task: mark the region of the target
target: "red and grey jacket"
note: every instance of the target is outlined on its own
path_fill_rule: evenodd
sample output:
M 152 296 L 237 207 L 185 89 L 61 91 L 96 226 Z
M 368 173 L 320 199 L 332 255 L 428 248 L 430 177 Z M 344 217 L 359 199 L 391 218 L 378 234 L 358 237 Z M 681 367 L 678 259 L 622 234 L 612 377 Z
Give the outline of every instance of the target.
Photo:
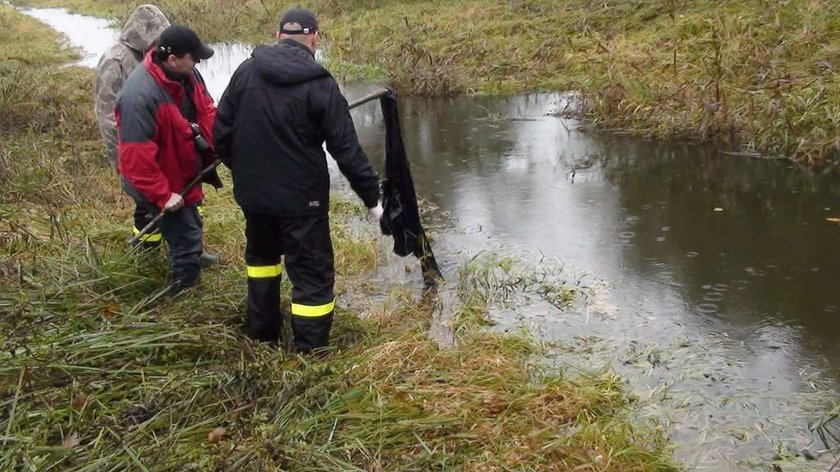
M 172 193 L 179 193 L 197 174 L 202 166 L 210 164 L 209 160 L 200 164 L 194 144 L 190 123 L 183 117 L 179 109 L 187 91 L 180 82 L 169 79 L 159 65 L 153 62 L 151 53 L 147 53 L 141 67 L 137 67 L 128 78 L 118 97 L 115 112 L 119 137 L 119 170 L 121 175 L 148 200 L 162 209 Z M 197 122 L 204 137 L 212 144 L 212 128 L 216 113 L 216 109 L 200 75 L 196 70 L 189 79 L 192 85 Z M 203 195 L 200 185 L 190 190 L 184 199 L 186 205 L 192 205 L 202 201 Z

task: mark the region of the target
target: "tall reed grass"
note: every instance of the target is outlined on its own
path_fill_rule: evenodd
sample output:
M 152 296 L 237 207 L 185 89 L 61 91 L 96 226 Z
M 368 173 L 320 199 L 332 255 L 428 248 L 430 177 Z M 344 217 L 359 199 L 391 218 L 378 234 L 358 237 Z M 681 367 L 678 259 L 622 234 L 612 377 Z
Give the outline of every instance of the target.
M 402 2 L 389 0 L 313 0 L 309 6 L 321 15 L 331 69 L 346 80 L 386 79 L 403 92 L 425 95 L 476 93 L 513 93 L 528 90 L 571 90 L 581 92 L 577 113 L 601 129 L 663 139 L 684 139 L 717 143 L 732 151 L 788 156 L 805 165 L 819 165 L 840 156 L 840 88 L 836 80 L 840 47 L 837 32 L 840 4 L 832 0 L 767 0 L 678 2 L 673 0 L 568 0 L 463 1 L 433 0 Z M 174 21 L 190 24 L 209 40 L 270 42 L 280 13 L 289 5 L 275 0 L 228 1 L 163 0 L 160 5 Z M 22 3 L 70 6 L 84 12 L 124 19 L 132 5 L 114 1 L 68 0 L 17 0 Z

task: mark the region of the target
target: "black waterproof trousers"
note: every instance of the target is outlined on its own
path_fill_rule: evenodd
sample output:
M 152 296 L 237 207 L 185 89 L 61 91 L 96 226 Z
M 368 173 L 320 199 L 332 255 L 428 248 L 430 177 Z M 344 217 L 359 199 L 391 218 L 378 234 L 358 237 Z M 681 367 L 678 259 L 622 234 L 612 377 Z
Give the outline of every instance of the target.
M 282 271 L 281 257 L 284 257 L 285 267 L 292 285 L 291 322 L 295 347 L 300 351 L 307 352 L 328 346 L 335 302 L 334 289 L 334 258 L 329 226 L 328 214 L 290 218 L 267 214 L 244 211 L 246 223 L 246 258 L 248 285 L 247 332 L 252 338 L 265 341 L 278 341 L 281 333 L 280 294 L 280 283 Z

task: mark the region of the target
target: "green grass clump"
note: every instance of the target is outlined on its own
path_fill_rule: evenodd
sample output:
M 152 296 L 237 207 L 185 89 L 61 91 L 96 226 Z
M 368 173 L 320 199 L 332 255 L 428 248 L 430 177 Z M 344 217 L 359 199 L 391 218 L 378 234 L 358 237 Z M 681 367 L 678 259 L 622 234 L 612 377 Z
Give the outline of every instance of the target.
M 19 66 L 38 66 L 53 65 L 65 62 L 78 56 L 74 51 L 62 47 L 56 42 L 60 38 L 60 34 L 40 22 L 19 15 L 11 6 L 0 4 L 0 73 L 7 73 L 15 69 Z M 0 96 L 5 96 L 4 92 Z
M 537 347 L 527 337 L 492 334 L 462 322 L 456 347 L 442 347 L 429 337 L 432 311 L 424 298 L 399 289 L 376 294 L 385 301 L 373 302 L 365 278 L 381 261 L 379 245 L 356 224 L 364 212 L 359 203 L 334 195 L 331 219 L 336 250 L 338 305 L 331 349 L 324 358 L 300 357 L 281 347 L 252 343 L 243 333 L 246 285 L 242 255 L 244 244 L 242 216 L 232 199 L 230 185 L 207 196 L 206 243 L 223 257 L 223 264 L 204 272 L 200 288 L 173 298 L 165 293 L 168 264 L 163 251 L 127 252 L 132 205 L 120 192 L 93 125 L 90 69 L 48 67 L 64 54 L 59 48 L 51 60 L 34 66 L 3 57 L 2 69 L 15 72 L 1 77 L 16 92 L 3 97 L 0 134 L 0 348 L 0 470 L 156 470 L 319 470 L 621 470 L 646 471 L 675 470 L 663 433 L 630 420 L 635 405 L 616 377 L 606 372 L 572 379 L 539 367 Z M 475 263 L 455 290 L 460 305 L 486 311 L 494 289 L 511 286 L 503 275 Z M 4 8 L 12 49 L 32 22 L 19 14 Z M 288 283 L 284 284 L 284 310 L 288 313 Z
M 836 32 L 840 3 L 823 0 L 721 2 L 705 1 L 690 2 L 656 1 L 597 2 L 585 0 L 558 2 L 537 0 L 516 2 L 457 2 L 435 1 L 400 4 L 382 3 L 375 8 L 340 11 L 331 31 L 332 53 L 341 60 L 379 65 L 401 89 L 421 94 L 474 93 L 504 93 L 541 89 L 580 91 L 578 107 L 571 112 L 584 116 L 600 128 L 666 139 L 680 138 L 721 143 L 731 148 L 790 156 L 807 165 L 838 157 L 840 122 L 840 90 L 836 78 L 840 45 Z

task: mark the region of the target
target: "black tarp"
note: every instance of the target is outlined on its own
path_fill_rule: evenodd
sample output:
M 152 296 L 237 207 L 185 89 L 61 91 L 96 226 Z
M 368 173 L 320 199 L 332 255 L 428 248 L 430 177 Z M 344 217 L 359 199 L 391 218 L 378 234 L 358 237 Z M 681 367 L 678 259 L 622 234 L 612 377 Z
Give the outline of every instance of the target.
M 394 253 L 400 256 L 411 254 L 420 259 L 424 280 L 427 285 L 433 285 L 443 279 L 428 239 L 421 223 L 415 190 L 401 133 L 395 92 L 391 91 L 380 98 L 381 107 L 386 129 L 385 177 L 382 182 L 384 213 L 380 223 L 383 234 L 394 236 Z

